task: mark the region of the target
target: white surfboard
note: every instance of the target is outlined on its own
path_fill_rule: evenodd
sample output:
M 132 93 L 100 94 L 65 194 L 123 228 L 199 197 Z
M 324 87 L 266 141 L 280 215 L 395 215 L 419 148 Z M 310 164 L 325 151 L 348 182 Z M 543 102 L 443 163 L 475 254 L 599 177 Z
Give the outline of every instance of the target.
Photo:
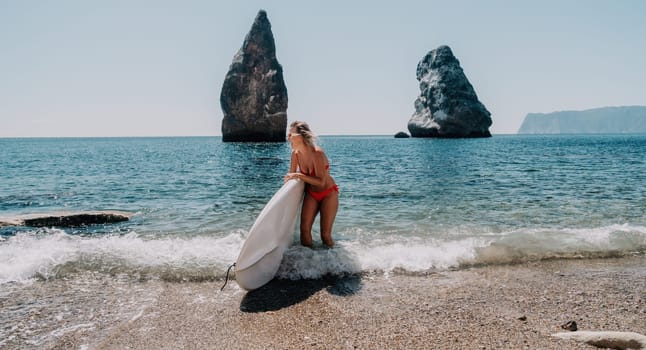
M 237 259 L 235 266 L 235 277 L 237 282 L 243 289 L 252 290 L 260 287 L 269 282 L 275 275 L 280 265 L 284 253 L 291 243 L 298 212 L 304 193 L 304 183 L 299 180 L 289 180 L 273 196 L 263 209 L 250 230 Z

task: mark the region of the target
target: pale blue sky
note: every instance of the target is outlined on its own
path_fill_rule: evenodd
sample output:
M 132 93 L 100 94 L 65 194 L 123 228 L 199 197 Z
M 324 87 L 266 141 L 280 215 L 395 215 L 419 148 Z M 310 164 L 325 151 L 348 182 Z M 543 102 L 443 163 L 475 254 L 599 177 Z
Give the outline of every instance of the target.
M 278 59 L 283 67 L 289 97 L 288 120 L 307 120 L 320 135 L 357 134 L 392 134 L 406 129 L 419 89 L 415 74 L 417 64 L 428 51 L 444 44 L 451 47 L 480 99 L 492 114 L 494 134 L 515 133 L 527 113 L 626 105 L 646 105 L 646 0 L 570 1 L 437 1 L 433 0 L 385 2 L 365 1 L 112 1 L 62 0 L 58 1 L 0 0 L 0 137 L 81 136 L 166 136 L 219 135 L 222 117 L 219 100 L 222 83 L 229 66 L 260 8 L 266 9 L 274 33 Z

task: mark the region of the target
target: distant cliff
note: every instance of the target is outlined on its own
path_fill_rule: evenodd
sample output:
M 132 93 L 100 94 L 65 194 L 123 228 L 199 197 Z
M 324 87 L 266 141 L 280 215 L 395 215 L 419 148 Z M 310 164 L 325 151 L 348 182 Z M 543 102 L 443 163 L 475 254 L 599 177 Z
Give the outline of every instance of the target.
M 528 113 L 518 131 L 519 134 L 555 134 L 578 133 L 590 134 L 597 133 L 646 133 L 646 106 L 623 106 L 621 107 L 607 107 L 578 111 L 563 111 L 548 113 Z

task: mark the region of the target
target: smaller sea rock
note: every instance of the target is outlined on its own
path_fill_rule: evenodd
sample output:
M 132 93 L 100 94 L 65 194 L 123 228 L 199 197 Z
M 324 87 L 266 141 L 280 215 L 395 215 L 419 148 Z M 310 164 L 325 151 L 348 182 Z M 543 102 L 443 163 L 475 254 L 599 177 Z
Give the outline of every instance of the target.
M 393 136 L 396 138 L 408 138 L 411 136 L 405 132 L 401 131 L 397 133 Z
M 479 100 L 472 86 L 463 71 L 458 60 L 448 46 L 441 46 L 436 49 L 432 50 L 417 64 L 417 78 L 420 88 L 420 94 L 415 101 L 415 111 L 408 123 L 408 129 L 412 137 L 491 137 L 489 129 L 492 123 L 491 114 Z

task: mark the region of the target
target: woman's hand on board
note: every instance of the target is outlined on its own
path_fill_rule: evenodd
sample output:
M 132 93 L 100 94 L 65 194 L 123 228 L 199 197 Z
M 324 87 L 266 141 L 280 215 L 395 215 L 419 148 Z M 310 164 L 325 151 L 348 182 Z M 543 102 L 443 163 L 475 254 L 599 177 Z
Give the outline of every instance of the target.
M 284 182 L 286 182 L 292 179 L 296 179 L 298 180 L 302 174 L 297 172 L 293 172 L 295 173 L 287 173 L 284 178 Z

